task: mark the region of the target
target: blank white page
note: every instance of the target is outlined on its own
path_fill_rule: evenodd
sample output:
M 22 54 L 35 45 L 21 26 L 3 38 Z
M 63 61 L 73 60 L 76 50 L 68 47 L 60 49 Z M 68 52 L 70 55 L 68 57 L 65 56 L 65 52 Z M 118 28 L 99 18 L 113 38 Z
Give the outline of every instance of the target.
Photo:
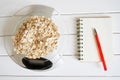
M 104 16 L 100 17 L 81 17 L 80 19 L 80 31 L 81 31 L 82 30 L 83 32 L 82 33 L 80 32 L 80 34 L 80 35 L 82 34 L 83 36 L 79 38 L 83 38 L 83 40 L 81 41 L 80 39 L 80 43 L 82 42 L 84 44 L 80 44 L 80 45 L 84 47 L 79 49 L 83 51 L 84 52 L 80 52 L 81 55 L 82 53 L 82 57 L 80 54 L 80 58 L 84 59 L 80 61 L 87 62 L 96 62 L 100 61 L 99 53 L 98 50 L 94 34 L 93 28 L 95 28 L 97 31 L 98 35 L 101 45 L 103 53 L 104 56 L 106 61 L 109 61 L 112 57 L 112 52 L 113 54 L 112 49 L 112 25 L 111 18 L 109 17 Z

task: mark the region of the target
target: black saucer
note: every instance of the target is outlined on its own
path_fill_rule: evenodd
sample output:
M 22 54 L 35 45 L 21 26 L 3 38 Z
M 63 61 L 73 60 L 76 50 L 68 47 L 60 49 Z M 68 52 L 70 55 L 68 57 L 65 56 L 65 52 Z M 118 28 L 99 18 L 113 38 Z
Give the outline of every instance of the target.
M 22 60 L 23 64 L 27 67 L 25 68 L 32 69 L 45 70 L 51 68 L 53 64 L 50 60 L 44 58 L 36 59 L 31 59 L 24 57 Z

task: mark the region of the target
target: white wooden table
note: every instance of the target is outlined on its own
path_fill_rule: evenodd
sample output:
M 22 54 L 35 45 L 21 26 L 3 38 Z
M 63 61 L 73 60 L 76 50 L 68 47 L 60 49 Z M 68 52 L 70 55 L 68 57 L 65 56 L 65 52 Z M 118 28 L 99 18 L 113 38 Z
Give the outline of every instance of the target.
M 120 8 L 120 1 L 118 0 L 1 0 L 0 3 L 0 80 L 10 80 L 8 79 L 15 80 L 21 79 L 24 80 L 34 80 L 32 79 L 38 80 L 42 79 L 43 80 L 57 80 L 65 79 L 74 80 L 72 79 L 81 80 L 79 79 L 92 80 L 102 79 L 111 80 L 119 80 L 120 78 L 120 62 L 119 64 L 120 56 Z M 9 20 L 10 17 L 18 10 L 28 5 L 32 5 L 33 4 L 40 4 L 53 7 L 55 8 L 59 11 L 61 15 L 58 17 L 59 16 L 54 16 L 54 20 L 55 22 L 58 26 L 59 31 L 61 35 L 60 39 L 61 43 L 60 50 L 59 52 L 63 54 L 63 57 L 61 58 L 63 63 L 54 69 L 53 70 L 45 71 L 36 71 L 25 69 L 19 66 L 10 59 L 4 47 L 4 37 L 10 33 L 4 32 L 5 27 L 6 28 L 10 28 L 10 26 L 13 26 L 14 20 L 17 18 L 13 18 L 13 21 Z M 76 55 L 75 57 L 76 52 L 75 47 L 76 49 L 76 33 L 75 28 L 76 30 L 76 25 L 75 21 L 76 17 L 85 16 L 93 16 L 95 15 L 99 16 L 102 15 L 107 15 L 112 17 L 113 23 L 113 27 L 112 31 L 113 37 L 113 43 L 112 41 L 113 46 L 114 58 L 112 62 L 108 63 L 108 71 L 104 72 L 102 67 L 101 67 L 100 63 L 81 63 L 81 62 L 77 60 Z

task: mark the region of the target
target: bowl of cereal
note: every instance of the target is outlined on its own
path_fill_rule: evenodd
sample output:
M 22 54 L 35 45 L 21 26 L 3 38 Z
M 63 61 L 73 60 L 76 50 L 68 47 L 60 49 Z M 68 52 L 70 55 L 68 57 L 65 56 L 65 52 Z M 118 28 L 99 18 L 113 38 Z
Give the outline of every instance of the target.
M 57 27 L 53 21 L 52 21 L 51 17 L 54 9 L 53 8 L 41 5 L 39 8 L 40 10 L 35 9 L 28 15 L 23 16 L 17 23 L 14 27 L 12 31 L 11 30 L 12 35 L 10 36 L 5 37 L 5 46 L 9 56 L 13 59 L 12 60 L 21 66 L 30 69 L 34 69 L 45 70 L 51 68 L 54 64 L 59 59 L 58 50 L 58 44 L 60 35 L 58 31 Z M 37 7 L 38 9 L 38 6 L 34 6 Z

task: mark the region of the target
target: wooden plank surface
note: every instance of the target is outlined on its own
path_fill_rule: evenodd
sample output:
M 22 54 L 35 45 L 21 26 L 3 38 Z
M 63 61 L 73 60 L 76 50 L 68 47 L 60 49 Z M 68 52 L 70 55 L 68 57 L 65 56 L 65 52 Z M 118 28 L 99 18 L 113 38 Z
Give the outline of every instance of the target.
M 62 57 L 60 62 L 58 62 L 58 63 L 53 69 L 46 71 L 40 71 L 30 70 L 23 68 L 19 66 L 11 60 L 8 56 L 4 56 L 0 57 L 0 65 L 2 65 L 0 69 L 0 75 L 3 76 L 7 75 L 12 76 L 69 76 L 67 77 L 72 76 L 120 76 L 120 68 L 119 70 L 120 65 L 118 63 L 119 59 L 120 61 L 120 56 L 117 55 L 117 57 L 115 54 L 114 59 L 110 60 L 112 61 L 107 62 L 108 71 L 105 72 L 103 69 L 103 67 L 101 63 L 100 62 L 83 63 L 85 62 L 81 63 L 76 57 L 77 56 L 64 56 Z
M 39 4 L 45 5 L 53 7 L 58 10 L 61 14 L 70 14 L 85 13 L 92 13 L 96 12 L 95 13 L 101 12 L 105 13 L 103 12 L 119 12 L 120 10 L 119 4 L 120 2 L 119 0 L 90 0 L 92 1 L 84 0 L 74 0 L 76 1 L 72 0 L 68 1 L 69 0 L 51 0 L 53 1 L 49 0 L 25 0 L 26 1 L 22 0 L 11 0 L 13 1 L 9 0 L 3 0 L 5 1 L 1 1 L 0 4 L 1 9 L 0 14 L 2 16 L 9 16 L 13 15 L 16 11 L 28 5 Z
M 15 80 L 20 79 L 27 80 L 25 79 L 34 80 L 32 79 L 40 80 L 38 79 L 46 80 L 67 79 L 71 80 L 75 79 L 78 80 L 83 79 L 88 80 L 105 79 L 114 80 L 112 79 L 119 80 L 120 78 L 120 72 L 119 68 L 120 66 L 119 62 L 120 58 L 120 32 L 120 22 L 119 24 L 120 18 L 120 7 L 119 5 L 120 1 L 118 0 L 90 0 L 92 1 L 84 0 L 69 0 L 69 4 L 67 0 L 19 0 L 2 0 L 0 3 L 0 29 L 0 66 L 1 64 L 0 71 L 0 79 L 2 80 L 6 80 L 10 79 Z M 34 5 L 35 4 L 40 4 L 50 6 L 55 8 L 61 15 L 62 16 L 58 16 L 54 15 L 53 19 L 58 26 L 59 31 L 61 35 L 59 47 L 60 51 L 63 55 L 62 59 L 61 59 L 63 63 L 57 66 L 56 67 L 55 69 L 47 71 L 34 71 L 22 68 L 13 62 L 8 56 L 4 46 L 4 37 L 5 37 L 12 34 L 10 32 L 16 24 L 16 21 L 20 20 L 21 16 L 16 16 L 11 18 L 12 15 L 20 9 L 26 6 L 30 5 Z M 77 17 L 84 16 L 101 16 L 105 15 L 113 17 L 112 18 L 113 30 L 112 28 L 113 39 L 113 43 L 112 41 L 113 46 L 114 56 L 115 56 L 113 60 L 108 63 L 108 71 L 106 72 L 103 71 L 101 63 L 83 63 L 79 62 L 75 56 L 76 52 L 76 23 L 75 21 Z
M 0 77 L 1 80 L 19 80 L 17 79 L 26 80 L 31 80 L 35 79 L 36 80 L 41 80 L 39 79 L 44 80 L 49 80 L 47 79 L 52 80 L 57 80 L 55 79 L 59 80 L 57 79 L 62 80 L 119 80 L 120 77 L 21 77 L 11 76 L 13 77 L 9 76 L 11 77 L 7 76 L 8 77 L 4 76 L 6 77 Z

